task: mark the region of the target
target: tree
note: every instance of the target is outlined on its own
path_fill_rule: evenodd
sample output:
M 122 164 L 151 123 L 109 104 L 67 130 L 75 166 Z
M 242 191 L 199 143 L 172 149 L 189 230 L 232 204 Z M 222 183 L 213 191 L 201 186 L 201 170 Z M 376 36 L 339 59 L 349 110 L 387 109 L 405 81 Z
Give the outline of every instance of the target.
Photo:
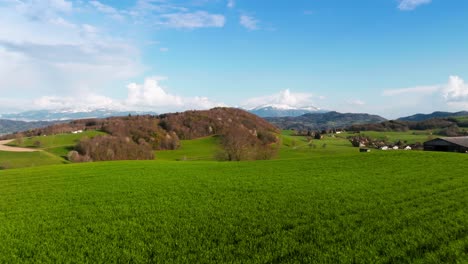
M 229 161 L 238 161 L 245 160 L 249 159 L 249 150 L 252 150 L 255 144 L 253 135 L 249 134 L 247 130 L 241 127 L 232 127 L 231 129 L 227 130 L 222 138 L 221 143 L 223 147 L 225 154 L 225 159 Z
M 22 145 L 24 142 L 24 138 L 22 133 L 17 133 L 15 136 L 15 138 L 17 145 Z

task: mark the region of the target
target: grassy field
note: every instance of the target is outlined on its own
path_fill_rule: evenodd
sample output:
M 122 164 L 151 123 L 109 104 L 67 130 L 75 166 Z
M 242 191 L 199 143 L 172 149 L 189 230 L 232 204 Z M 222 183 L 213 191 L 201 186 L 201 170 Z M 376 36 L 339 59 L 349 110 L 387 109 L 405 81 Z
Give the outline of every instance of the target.
M 49 153 L 43 152 L 8 152 L 0 151 L 0 169 L 7 169 L 29 167 L 48 165 L 61 164 L 68 163 L 60 158 Z
M 339 137 L 345 138 L 349 136 L 357 136 L 355 135 L 367 136 L 376 139 L 380 139 L 395 143 L 401 140 L 403 142 L 407 141 L 407 144 L 413 144 L 418 142 L 423 143 L 427 141 L 441 136 L 431 134 L 431 131 L 418 131 L 396 132 L 387 132 L 367 131 L 363 131 L 359 134 L 350 132 L 344 133 L 339 135 Z
M 216 153 L 220 150 L 219 141 L 219 137 L 207 137 L 199 139 L 191 140 L 181 140 L 181 144 L 180 148 L 176 150 L 164 151 L 156 151 L 155 155 L 157 160 L 162 160 L 185 161 L 198 161 L 202 160 L 207 161 L 214 160 Z
M 32 148 L 38 148 L 43 150 L 53 155 L 61 158 L 62 160 L 66 158 L 67 153 L 72 150 L 77 143 L 81 138 L 86 137 L 92 138 L 98 135 L 104 135 L 104 132 L 96 131 L 84 131 L 83 133 L 75 134 L 62 134 L 46 136 L 40 136 L 34 137 L 24 138 L 22 143 L 20 144 L 15 140 L 8 145 L 14 146 Z M 0 156 L 0 162 L 2 160 Z M 26 156 L 23 157 L 27 158 Z
M 22 143 L 20 145 L 16 140 L 8 145 L 15 146 L 33 148 L 40 148 L 45 149 L 76 145 L 79 140 L 84 137 L 89 137 L 91 138 L 98 135 L 103 135 L 106 133 L 98 131 L 93 130 L 89 131 L 84 131 L 83 133 L 75 134 L 70 134 L 72 133 L 54 135 L 46 136 L 40 136 L 24 138 Z
M 277 159 L 291 159 L 315 157 L 340 156 L 354 154 L 359 150 L 352 147 L 351 143 L 346 138 L 327 136 L 320 140 L 313 140 L 309 142 L 306 137 L 300 136 L 292 136 L 292 131 L 283 131 L 282 136 L 282 144 L 279 150 Z
M 148 161 L 94 163 L 42 167 L 0 171 L 0 262 L 108 262 L 203 263 L 454 263 L 466 263 L 468 258 L 468 178 L 466 171 L 467 155 L 446 153 L 402 152 L 360 153 L 338 156 L 330 155 L 310 158 L 236 163 Z

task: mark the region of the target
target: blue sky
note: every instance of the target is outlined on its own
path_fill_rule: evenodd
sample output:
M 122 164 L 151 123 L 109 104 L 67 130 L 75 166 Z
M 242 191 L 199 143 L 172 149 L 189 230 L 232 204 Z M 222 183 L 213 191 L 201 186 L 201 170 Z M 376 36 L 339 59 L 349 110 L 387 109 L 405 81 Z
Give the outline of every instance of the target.
M 265 104 L 287 104 L 293 106 L 312 106 L 345 112 L 369 112 L 392 118 L 420 112 L 468 110 L 468 62 L 468 1 L 462 0 L 326 0 L 267 1 L 263 0 L 130 0 L 118 1 L 24 0 L 0 0 L 0 113 L 36 109 L 74 108 L 79 109 L 106 107 L 119 109 L 146 110 L 161 112 L 208 108 L 216 106 L 235 106 L 249 108 Z

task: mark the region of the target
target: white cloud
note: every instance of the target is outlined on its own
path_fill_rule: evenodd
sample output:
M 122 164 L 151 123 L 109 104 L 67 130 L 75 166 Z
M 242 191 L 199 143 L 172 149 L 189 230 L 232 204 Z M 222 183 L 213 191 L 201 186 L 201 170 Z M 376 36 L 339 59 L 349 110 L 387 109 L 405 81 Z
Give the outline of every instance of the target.
M 235 4 L 235 0 L 228 0 L 227 7 L 230 8 L 234 8 L 236 3 Z
M 434 86 L 420 86 L 407 88 L 397 89 L 384 90 L 382 93 L 383 96 L 396 96 L 403 95 L 411 93 L 416 94 L 431 94 L 439 90 L 441 86 L 437 85 L 432 85 Z
M 127 109 L 150 110 L 159 112 L 178 111 L 196 109 L 209 109 L 218 106 L 226 106 L 223 104 L 214 102 L 205 97 L 183 97 L 169 93 L 166 89 L 159 84 L 167 78 L 161 77 L 146 78 L 143 84 L 132 83 L 127 86 L 128 90 L 128 97 L 123 104 Z
M 94 90 L 98 91 L 110 88 L 112 83 L 134 77 L 143 71 L 143 67 L 139 61 L 140 56 L 139 51 L 131 42 L 113 37 L 94 25 L 90 24 L 78 24 L 70 22 L 67 18 L 73 19 L 74 12 L 73 5 L 68 1 L 19 1 L 0 7 L 0 62 L 0 92 L 3 96 L 18 97 L 31 97 L 46 94 L 66 95 L 81 90 Z M 41 12 L 44 8 L 48 11 Z
M 418 6 L 431 3 L 433 1 L 431 0 L 399 0 L 399 3 L 398 8 L 403 11 L 410 11 L 416 9 Z
M 43 96 L 39 98 L 34 100 L 30 106 L 34 109 L 47 110 L 52 110 L 71 109 L 77 111 L 81 111 L 92 110 L 98 108 L 114 109 L 118 109 L 119 107 L 118 103 L 115 103 L 112 99 L 107 97 L 94 94 L 81 94 L 73 97 L 69 96 L 62 97 L 56 96 Z
M 124 17 L 120 12 L 120 11 L 113 7 L 108 5 L 106 5 L 98 1 L 89 1 L 90 5 L 100 12 L 106 14 L 115 19 L 120 20 L 124 19 Z
M 70 13 L 73 9 L 73 4 L 71 1 L 61 0 L 34 0 L 22 1 L 16 0 L 18 1 L 10 1 L 6 4 L 11 8 L 13 8 L 15 13 L 24 15 L 33 20 L 46 20 L 59 14 Z
M 309 107 L 314 105 L 312 99 L 316 97 L 311 93 L 293 93 L 288 89 L 275 94 L 266 96 L 251 98 L 247 100 L 243 103 L 243 107 L 249 109 L 261 106 L 268 105 L 280 105 L 292 107 Z
M 170 93 L 167 89 L 161 86 L 161 82 L 167 79 L 164 77 L 151 77 L 145 79 L 142 84 L 136 83 L 131 83 L 127 85 L 127 97 L 124 99 L 113 98 L 88 91 L 77 91 L 71 96 L 67 95 L 63 96 L 54 95 L 46 96 L 42 96 L 28 102 L 28 101 L 21 100 L 22 107 L 11 107 L 15 105 L 18 106 L 20 101 L 8 99 L 0 99 L 0 110 L 5 111 L 4 107 L 17 111 L 32 110 L 61 110 L 86 111 L 100 109 L 108 109 L 120 111 L 152 111 L 162 113 L 190 110 L 201 110 L 210 109 L 214 107 L 226 106 L 225 104 L 215 102 L 206 97 L 199 96 L 191 97 L 184 97 Z
M 465 83 L 463 79 L 458 76 L 450 76 L 448 82 L 445 84 L 438 84 L 423 86 L 419 86 L 407 88 L 399 89 L 386 90 L 382 92 L 382 96 L 387 97 L 380 100 L 379 101 L 378 109 L 387 111 L 394 117 L 399 117 L 394 115 L 395 111 L 406 115 L 418 112 L 449 111 L 459 111 L 468 108 L 468 84 Z
M 464 101 L 468 102 L 468 86 L 461 77 L 457 76 L 450 76 L 447 84 L 443 84 L 424 86 L 419 86 L 407 88 L 399 89 L 384 90 L 382 94 L 384 96 L 408 96 L 409 94 L 418 95 L 429 95 L 436 94 L 440 95 L 448 102 L 460 102 Z
M 213 27 L 217 28 L 224 27 L 226 20 L 223 15 L 215 14 L 211 14 L 207 12 L 203 11 L 199 11 L 191 13 L 182 13 L 162 14 L 160 23 L 158 24 L 172 28 L 184 28 L 191 29 Z
M 463 79 L 457 76 L 451 76 L 450 75 L 448 84 L 443 88 L 442 92 L 445 99 L 449 102 L 461 102 L 468 103 L 468 84 L 465 83 Z
M 259 29 L 259 25 L 258 27 L 259 21 L 252 16 L 246 15 L 241 15 L 240 17 L 240 21 L 239 23 L 244 27 L 250 30 L 255 30 Z
M 130 106 L 134 106 L 138 105 L 144 107 L 156 106 L 165 107 L 181 107 L 183 104 L 182 98 L 168 93 L 159 85 L 160 80 L 161 81 L 165 79 L 164 78 L 158 77 L 147 78 L 143 84 L 132 83 L 127 86 L 128 90 L 128 97 L 125 103 Z
M 162 47 L 158 50 L 160 50 L 160 52 L 168 52 L 169 50 L 170 49 L 166 47 Z
M 358 99 L 352 99 L 354 100 L 349 100 L 348 103 L 349 105 L 358 106 L 362 106 L 367 104 L 363 101 Z

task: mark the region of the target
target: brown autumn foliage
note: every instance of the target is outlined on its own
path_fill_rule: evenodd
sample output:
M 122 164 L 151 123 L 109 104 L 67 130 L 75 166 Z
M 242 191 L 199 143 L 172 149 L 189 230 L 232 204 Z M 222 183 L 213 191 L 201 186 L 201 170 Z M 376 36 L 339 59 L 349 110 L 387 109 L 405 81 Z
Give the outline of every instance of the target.
M 81 140 L 76 147 L 77 156 L 74 152 L 69 153 L 69 158 L 75 161 L 98 161 L 121 160 L 149 160 L 154 159 L 154 154 L 150 145 L 142 139 L 137 143 L 128 137 L 119 137 L 106 135 L 104 136 L 98 136 L 91 139 L 87 138 Z

